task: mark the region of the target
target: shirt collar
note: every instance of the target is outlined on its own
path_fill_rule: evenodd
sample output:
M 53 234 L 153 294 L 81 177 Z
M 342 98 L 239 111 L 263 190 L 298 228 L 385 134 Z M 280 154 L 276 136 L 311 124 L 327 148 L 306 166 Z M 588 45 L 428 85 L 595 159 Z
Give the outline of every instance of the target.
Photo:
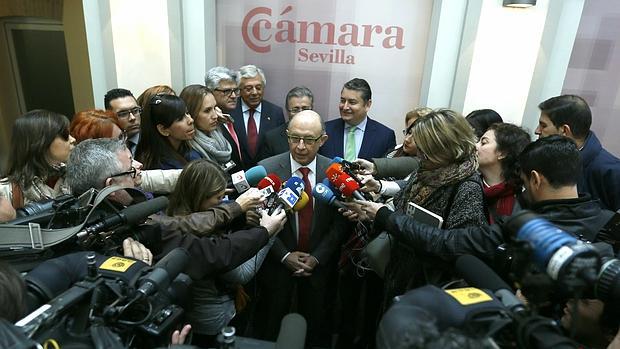
M 364 132 L 367 124 L 368 119 L 367 115 L 359 124 L 355 126 L 363 132 Z M 345 129 L 348 129 L 353 126 L 345 122 Z
M 290 154 L 291 172 L 292 175 L 302 167 L 306 167 L 310 169 L 311 173 L 317 174 L 316 173 L 316 155 L 312 162 L 307 165 L 303 166 L 293 159 L 292 154 Z
M 241 100 L 242 112 L 244 113 L 250 109 L 250 108 L 244 101 L 241 97 L 239 97 Z M 255 112 L 256 111 L 260 113 L 261 112 L 262 102 L 255 108 Z

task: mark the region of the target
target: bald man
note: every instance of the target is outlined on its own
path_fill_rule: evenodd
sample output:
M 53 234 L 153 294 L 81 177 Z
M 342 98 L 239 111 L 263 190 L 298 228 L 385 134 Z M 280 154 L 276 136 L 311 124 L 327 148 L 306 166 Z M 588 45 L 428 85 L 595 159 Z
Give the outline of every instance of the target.
M 326 293 L 330 288 L 327 284 L 331 273 L 335 271 L 337 253 L 345 237 L 345 221 L 336 208 L 311 199 L 307 206 L 298 213 L 288 213 L 288 221 L 278 237 L 259 273 L 258 280 L 261 292 L 257 304 L 254 327 L 260 339 L 276 340 L 282 318 L 290 309 L 292 299 L 298 298 L 298 310 L 308 321 L 307 344 L 314 346 L 330 347 L 330 334 L 327 324 L 329 313 L 325 303 Z M 290 151 L 263 160 L 258 164 L 265 167 L 268 173 L 274 173 L 284 180 L 294 176 L 302 178 L 305 184 L 305 190 L 312 199 L 312 188 L 325 178 L 325 171 L 330 164 L 329 158 L 316 154 L 327 138 L 321 117 L 315 111 L 305 110 L 295 114 L 290 121 L 286 131 Z M 292 296 L 295 290 L 297 297 Z

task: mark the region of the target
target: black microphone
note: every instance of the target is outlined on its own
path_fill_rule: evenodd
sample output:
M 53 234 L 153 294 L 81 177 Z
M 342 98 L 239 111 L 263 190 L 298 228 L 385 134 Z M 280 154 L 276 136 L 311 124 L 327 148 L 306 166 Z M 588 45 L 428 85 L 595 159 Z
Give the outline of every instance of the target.
M 137 291 L 139 295 L 150 296 L 159 290 L 166 289 L 169 285 L 186 267 L 189 263 L 190 259 L 190 254 L 184 249 L 179 247 L 172 250 L 155 265 L 150 273 L 140 280 L 140 285 Z
M 154 214 L 164 209 L 168 206 L 168 198 L 163 196 L 132 205 L 97 222 L 88 226 L 77 234 L 80 239 L 84 238 L 91 234 L 114 229 L 124 224 L 133 225 L 142 223 L 149 215 Z
M 306 320 L 299 313 L 290 313 L 283 317 L 279 333 L 275 345 L 275 349 L 303 349 L 305 346 L 305 341 L 307 326 Z
M 494 271 L 478 258 L 470 255 L 463 255 L 458 258 L 455 265 L 457 273 L 470 285 L 474 287 L 488 289 L 492 291 L 500 300 L 502 304 L 512 311 L 516 312 L 520 312 L 525 310 L 524 304 L 517 298 L 509 285 L 497 275 Z

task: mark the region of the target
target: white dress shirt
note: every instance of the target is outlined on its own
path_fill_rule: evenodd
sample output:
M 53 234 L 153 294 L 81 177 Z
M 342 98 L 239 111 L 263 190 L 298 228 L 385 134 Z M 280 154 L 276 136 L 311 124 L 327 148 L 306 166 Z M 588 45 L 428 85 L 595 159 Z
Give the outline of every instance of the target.
M 244 121 L 245 131 L 246 129 L 246 134 L 247 136 L 248 128 L 249 112 L 250 108 L 241 98 L 241 105 Z M 257 135 L 259 134 L 260 129 L 261 111 L 262 103 L 260 103 L 255 109 L 253 116 L 256 125 Z

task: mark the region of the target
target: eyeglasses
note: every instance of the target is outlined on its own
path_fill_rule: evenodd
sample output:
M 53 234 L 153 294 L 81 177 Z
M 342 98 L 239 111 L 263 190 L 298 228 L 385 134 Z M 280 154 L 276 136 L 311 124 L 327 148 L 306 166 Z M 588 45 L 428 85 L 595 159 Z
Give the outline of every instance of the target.
M 315 138 L 309 137 L 302 137 L 293 135 L 289 135 L 287 130 L 287 134 L 288 142 L 292 144 L 297 144 L 301 142 L 299 141 L 303 141 L 304 144 L 310 146 L 315 144 L 323 135 L 321 135 Z
M 402 132 L 404 137 L 412 136 L 413 132 L 413 129 L 411 128 L 407 128 L 409 129 L 403 129 Z
M 287 110 L 292 114 L 295 114 L 300 112 L 303 111 L 308 110 L 312 110 L 312 107 L 310 106 L 304 106 L 300 107 L 295 107 Z
M 119 173 L 109 176 L 110 178 L 123 176 L 128 175 L 132 176 L 130 177 L 132 178 L 136 178 L 137 174 L 137 170 L 133 165 L 129 171 L 127 171 Z
M 126 110 L 122 110 L 118 112 L 117 113 L 117 117 L 120 119 L 128 118 L 130 114 L 137 116 L 141 114 L 142 110 L 142 108 L 140 107 L 134 107 L 134 108 Z
M 214 89 L 214 90 L 219 92 L 227 96 L 231 96 L 234 92 L 235 95 L 238 95 L 240 90 L 239 88 L 221 89 L 216 89 L 218 88 Z

